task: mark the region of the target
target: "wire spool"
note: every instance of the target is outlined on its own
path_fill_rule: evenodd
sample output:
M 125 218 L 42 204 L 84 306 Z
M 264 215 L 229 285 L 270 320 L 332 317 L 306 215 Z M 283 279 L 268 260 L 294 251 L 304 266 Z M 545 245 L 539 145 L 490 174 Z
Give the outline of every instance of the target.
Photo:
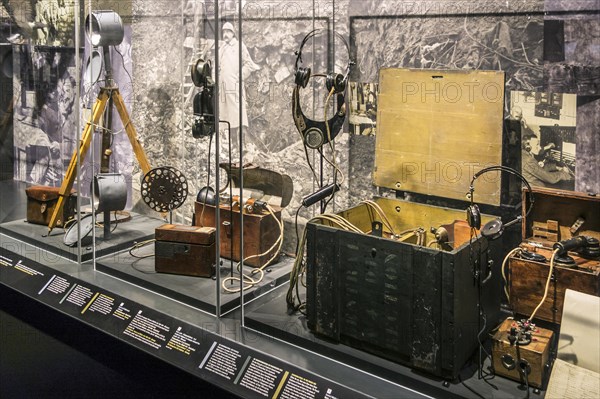
M 144 202 L 152 209 L 162 213 L 172 211 L 179 208 L 186 200 L 188 193 L 188 187 L 187 180 L 183 174 L 178 170 L 172 167 L 159 167 L 151 170 L 143 176 L 141 187 L 141 195 Z

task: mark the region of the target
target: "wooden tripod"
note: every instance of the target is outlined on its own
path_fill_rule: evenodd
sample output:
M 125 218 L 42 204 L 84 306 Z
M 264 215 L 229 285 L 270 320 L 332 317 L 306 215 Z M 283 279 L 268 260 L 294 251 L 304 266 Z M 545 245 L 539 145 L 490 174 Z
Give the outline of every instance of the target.
M 81 163 L 91 144 L 94 130 L 103 114 L 110 98 L 118 112 L 141 169 L 144 174 L 150 171 L 151 167 L 141 146 L 138 140 L 136 131 L 131 121 L 123 99 L 117 87 L 104 87 L 101 88 L 96 101 L 93 107 L 91 119 L 87 122 L 81 137 L 79 148 L 74 152 L 62 184 L 60 188 L 58 201 L 48 225 L 49 234 L 56 225 L 58 217 L 61 213 L 64 206 L 65 199 L 70 193 L 75 179 L 77 166 L 77 157 L 79 152 L 79 158 Z

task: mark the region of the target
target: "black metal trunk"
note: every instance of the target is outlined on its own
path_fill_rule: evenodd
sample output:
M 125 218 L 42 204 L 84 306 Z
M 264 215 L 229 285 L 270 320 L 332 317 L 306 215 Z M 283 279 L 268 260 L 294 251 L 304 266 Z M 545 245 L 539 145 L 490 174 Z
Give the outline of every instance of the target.
M 391 360 L 420 369 L 437 376 L 454 379 L 478 345 L 477 333 L 482 329 L 482 341 L 486 334 L 500 319 L 500 304 L 501 288 L 499 267 L 501 263 L 499 241 L 488 242 L 480 236 L 452 251 L 443 251 L 389 239 L 359 234 L 317 224 L 308 224 L 307 229 L 307 307 L 309 328 L 318 334 Z M 479 284 L 491 269 L 492 277 L 479 289 Z M 480 318 L 478 303 L 482 306 L 483 313 Z

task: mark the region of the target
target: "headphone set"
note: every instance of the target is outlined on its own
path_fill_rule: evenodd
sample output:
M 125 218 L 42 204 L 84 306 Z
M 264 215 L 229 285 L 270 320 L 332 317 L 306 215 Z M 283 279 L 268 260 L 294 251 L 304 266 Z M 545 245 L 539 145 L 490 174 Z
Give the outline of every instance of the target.
M 321 29 L 315 29 L 307 34 L 302 41 L 299 50 L 295 51 L 296 56 L 295 65 L 295 85 L 292 98 L 292 108 L 293 118 L 296 126 L 303 138 L 304 143 L 308 148 L 315 149 L 319 148 L 324 144 L 334 139 L 340 131 L 343 125 L 346 115 L 345 98 L 344 93 L 346 89 L 349 73 L 354 62 L 351 61 L 349 47 L 345 38 L 338 33 L 334 32 L 336 36 L 340 38 L 344 44 L 348 55 L 348 63 L 344 74 L 334 72 L 326 74 L 312 74 L 311 67 L 305 67 L 299 66 L 303 63 L 302 56 L 302 50 L 308 40 L 320 33 Z M 303 113 L 300 103 L 300 90 L 307 86 L 311 77 L 324 77 L 327 90 L 328 93 L 336 94 L 337 108 L 336 112 L 328 121 L 316 121 L 309 118 Z
M 195 86 L 201 89 L 195 96 L 193 102 L 193 111 L 194 117 L 192 125 L 192 134 L 194 138 L 198 138 L 210 136 L 215 133 L 214 124 L 214 90 L 215 86 L 212 78 L 210 62 L 206 62 L 202 59 L 198 59 L 191 68 L 191 77 Z
M 523 216 L 519 214 L 516 218 L 505 224 L 499 219 L 492 220 L 481 227 L 481 215 L 478 205 L 474 203 L 474 183 L 477 178 L 486 173 L 493 171 L 505 171 L 518 177 L 525 185 L 530 195 L 530 204 L 525 216 L 529 216 L 534 204 L 534 200 L 531 186 L 527 180 L 518 172 L 510 167 L 502 166 L 492 166 L 485 168 L 474 174 L 470 184 L 470 189 L 468 195 L 467 195 L 471 202 L 470 206 L 466 209 L 467 221 L 470 227 L 478 230 L 481 229 L 481 234 L 489 240 L 493 240 L 499 238 L 505 229 L 523 220 Z

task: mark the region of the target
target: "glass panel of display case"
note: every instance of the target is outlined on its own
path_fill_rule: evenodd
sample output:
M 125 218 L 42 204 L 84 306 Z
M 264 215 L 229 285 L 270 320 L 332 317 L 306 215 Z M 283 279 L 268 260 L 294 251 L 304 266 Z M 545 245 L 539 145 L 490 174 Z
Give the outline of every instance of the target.
M 242 2 L 242 10 L 228 20 L 233 26 L 238 48 L 224 51 L 240 52 L 235 79 L 222 78 L 222 86 L 235 85 L 241 68 L 242 84 L 234 94 L 242 100 L 239 107 L 228 117 L 241 127 L 243 140 L 242 155 L 238 163 L 245 166 L 235 168 L 234 188 L 243 186 L 244 194 L 240 212 L 243 218 L 243 285 L 236 264 L 232 277 L 225 280 L 221 290 L 228 293 L 243 291 L 244 305 L 268 300 L 273 290 L 287 283 L 295 259 L 297 229 L 301 229 L 307 218 L 321 211 L 330 195 L 320 199 L 318 193 L 343 180 L 342 171 L 335 172 L 327 162 L 339 163 L 340 151 L 334 147 L 344 140 L 341 133 L 345 118 L 344 93 L 328 93 L 329 82 L 339 85 L 345 84 L 348 74 L 347 32 L 339 31 L 335 20 L 332 1 L 316 4 L 311 1 L 289 2 Z M 220 102 L 222 118 L 230 93 L 225 93 Z M 245 305 L 242 320 L 247 322 Z M 337 206 L 330 200 L 329 207 Z M 309 197 L 303 206 L 304 197 Z
M 48 254 L 47 259 L 66 258 L 65 262 L 83 262 L 84 252 L 80 247 L 66 246 L 63 242 L 68 238 L 64 235 L 79 220 L 80 210 L 86 206 L 86 200 L 77 192 L 84 179 L 77 171 L 75 154 L 80 138 L 82 124 L 79 105 L 82 100 L 79 68 L 83 55 L 81 47 L 82 33 L 79 26 L 82 15 L 72 2 L 58 5 L 51 1 L 40 0 L 36 2 L 2 2 L 0 14 L 1 23 L 0 42 L 1 87 L 0 122 L 1 141 L 0 182 L 0 237 L 3 248 L 10 248 L 14 252 L 23 251 L 22 242 L 39 249 L 39 253 Z M 68 239 L 75 242 L 82 237 L 80 229 L 73 229 Z
M 217 15 L 213 9 L 202 2 L 186 1 L 141 1 L 111 2 L 93 1 L 87 3 L 85 12 L 91 22 L 86 25 L 86 56 L 91 66 L 97 57 L 102 68 L 98 77 L 88 70 L 84 70 L 84 81 L 89 84 L 86 109 L 93 122 L 94 137 L 86 166 L 89 170 L 90 196 L 94 198 L 94 213 L 98 228 L 93 229 L 94 245 L 94 263 L 96 270 L 105 273 L 216 315 L 227 313 L 239 305 L 239 301 L 221 301 L 218 289 L 218 227 L 195 223 L 195 202 L 200 190 L 209 180 L 213 190 L 209 197 L 218 191 L 214 166 L 216 162 L 215 143 L 207 132 L 214 129 L 214 114 L 196 112 L 195 107 L 214 78 L 211 64 L 203 61 L 214 57 L 215 49 L 207 45 L 207 41 L 215 39 L 204 35 L 205 29 L 214 25 Z

